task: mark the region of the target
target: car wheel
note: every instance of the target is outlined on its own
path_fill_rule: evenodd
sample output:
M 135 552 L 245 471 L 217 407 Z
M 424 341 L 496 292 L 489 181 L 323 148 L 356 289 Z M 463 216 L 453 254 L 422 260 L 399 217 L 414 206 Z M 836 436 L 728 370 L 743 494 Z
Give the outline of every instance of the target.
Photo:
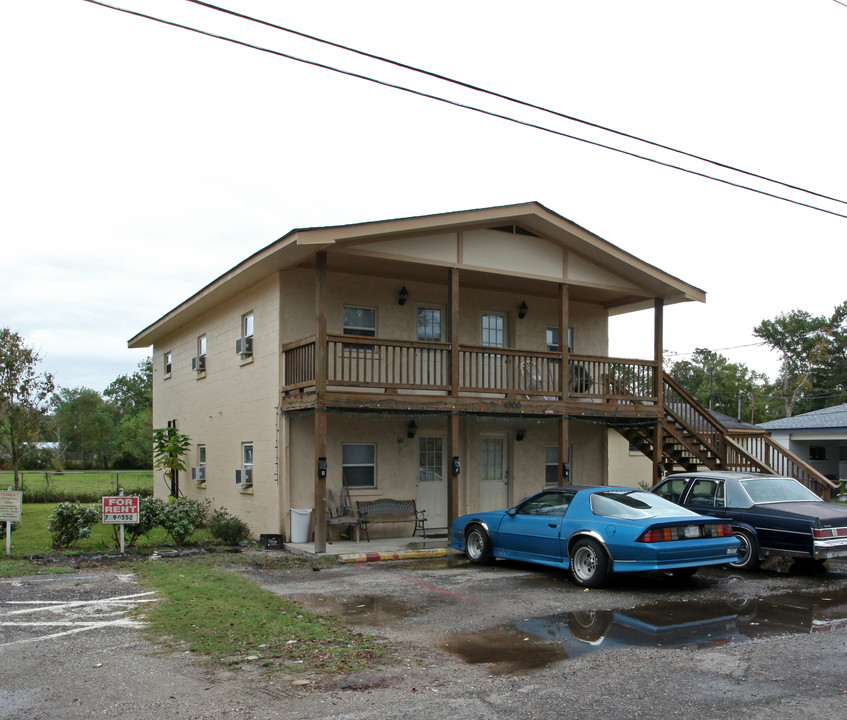
M 592 539 L 585 538 L 577 541 L 573 547 L 570 559 L 570 569 L 572 577 L 578 585 L 586 587 L 601 587 L 607 582 L 610 575 L 608 557 L 599 543 Z
M 476 564 L 490 564 L 493 558 L 492 545 L 490 537 L 484 528 L 479 525 L 472 525 L 466 532 L 466 554 L 470 561 Z
M 747 530 L 739 529 L 735 529 L 735 535 L 741 544 L 738 550 L 738 560 L 729 563 L 729 567 L 742 570 L 754 570 L 759 566 L 758 544 L 753 534 Z

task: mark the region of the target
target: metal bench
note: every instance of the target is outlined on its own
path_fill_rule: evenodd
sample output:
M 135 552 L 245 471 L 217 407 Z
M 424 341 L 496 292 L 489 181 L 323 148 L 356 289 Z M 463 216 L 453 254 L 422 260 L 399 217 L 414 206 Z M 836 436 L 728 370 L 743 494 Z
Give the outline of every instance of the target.
M 426 539 L 426 519 L 424 510 L 417 510 L 415 500 L 398 500 L 386 498 L 370 501 L 357 501 L 358 514 L 361 528 L 364 530 L 367 540 L 370 541 L 368 529 L 370 524 L 383 523 L 414 522 L 413 538 L 416 534 L 417 530 L 421 530 Z

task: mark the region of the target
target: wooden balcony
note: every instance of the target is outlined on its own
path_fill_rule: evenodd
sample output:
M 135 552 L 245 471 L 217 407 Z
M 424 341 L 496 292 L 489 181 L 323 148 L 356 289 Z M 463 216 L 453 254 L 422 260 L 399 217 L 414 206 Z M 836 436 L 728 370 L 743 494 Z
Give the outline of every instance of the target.
M 408 341 L 329 335 L 326 342 L 326 382 L 317 382 L 316 369 L 319 365 L 314 337 L 283 346 L 283 392 L 290 404 L 299 405 L 295 398 L 323 386 L 328 393 L 385 394 L 404 397 L 406 403 L 421 395 L 442 396 L 448 401 L 493 398 L 511 401 L 503 404 L 506 409 L 551 407 L 558 403 L 580 402 L 596 405 L 597 414 L 607 414 L 612 406 L 626 415 L 652 415 L 657 413 L 655 384 L 656 362 L 568 354 L 569 380 L 564 393 L 559 369 L 562 359 L 561 353 L 464 345 L 458 346 L 456 374 L 452 367 L 453 352 L 450 343 Z

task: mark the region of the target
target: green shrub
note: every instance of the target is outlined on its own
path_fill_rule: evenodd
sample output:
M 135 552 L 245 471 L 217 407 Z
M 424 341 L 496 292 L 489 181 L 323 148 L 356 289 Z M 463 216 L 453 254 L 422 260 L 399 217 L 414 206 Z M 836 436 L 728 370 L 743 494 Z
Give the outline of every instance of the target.
M 51 535 L 53 546 L 59 548 L 67 547 L 81 539 L 90 537 L 93 526 L 101 520 L 101 509 L 95 505 L 83 505 L 77 502 L 62 502 L 57 505 L 48 519 L 48 524 L 47 528 Z
M 241 519 L 228 513 L 226 509 L 222 508 L 218 508 L 213 513 L 209 522 L 209 528 L 211 536 L 215 539 L 230 545 L 236 545 L 245 540 L 250 536 L 250 530 L 248 525 Z
M 183 497 L 169 503 L 163 503 L 163 509 L 160 523 L 177 545 L 183 545 L 191 536 L 195 530 L 206 522 L 210 504 L 209 500 L 200 501 Z
M 160 499 L 148 496 L 141 498 L 139 508 L 139 523 L 125 525 L 125 545 L 132 548 L 142 535 L 148 536 L 153 529 L 162 525 L 166 504 Z M 119 525 L 115 525 L 114 529 L 116 546 L 119 542 Z

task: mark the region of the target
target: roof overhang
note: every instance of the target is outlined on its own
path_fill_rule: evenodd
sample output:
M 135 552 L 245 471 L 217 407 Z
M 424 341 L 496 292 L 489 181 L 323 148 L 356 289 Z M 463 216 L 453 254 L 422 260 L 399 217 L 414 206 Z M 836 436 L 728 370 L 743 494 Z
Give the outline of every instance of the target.
M 518 291 L 530 295 L 555 297 L 563 277 L 522 276 L 518 273 L 464 266 L 461 262 L 439 262 L 411 257 L 382 259 L 376 264 L 356 251 L 368 243 L 389 238 L 396 239 L 514 225 L 566 249 L 568 253 L 595 265 L 626 281 L 620 288 L 613 283 L 569 284 L 571 300 L 600 303 L 613 315 L 654 307 L 655 299 L 661 298 L 665 305 L 691 301 L 705 302 L 705 292 L 645 262 L 538 203 L 522 204 L 347 225 L 293 230 L 249 257 L 207 285 L 129 340 L 129 348 L 147 347 L 223 301 L 247 289 L 275 272 L 297 267 L 311 267 L 318 251 L 327 251 L 329 271 L 337 268 L 349 272 L 389 277 L 408 276 L 422 281 L 444 282 L 448 267 L 462 267 L 462 286 Z

